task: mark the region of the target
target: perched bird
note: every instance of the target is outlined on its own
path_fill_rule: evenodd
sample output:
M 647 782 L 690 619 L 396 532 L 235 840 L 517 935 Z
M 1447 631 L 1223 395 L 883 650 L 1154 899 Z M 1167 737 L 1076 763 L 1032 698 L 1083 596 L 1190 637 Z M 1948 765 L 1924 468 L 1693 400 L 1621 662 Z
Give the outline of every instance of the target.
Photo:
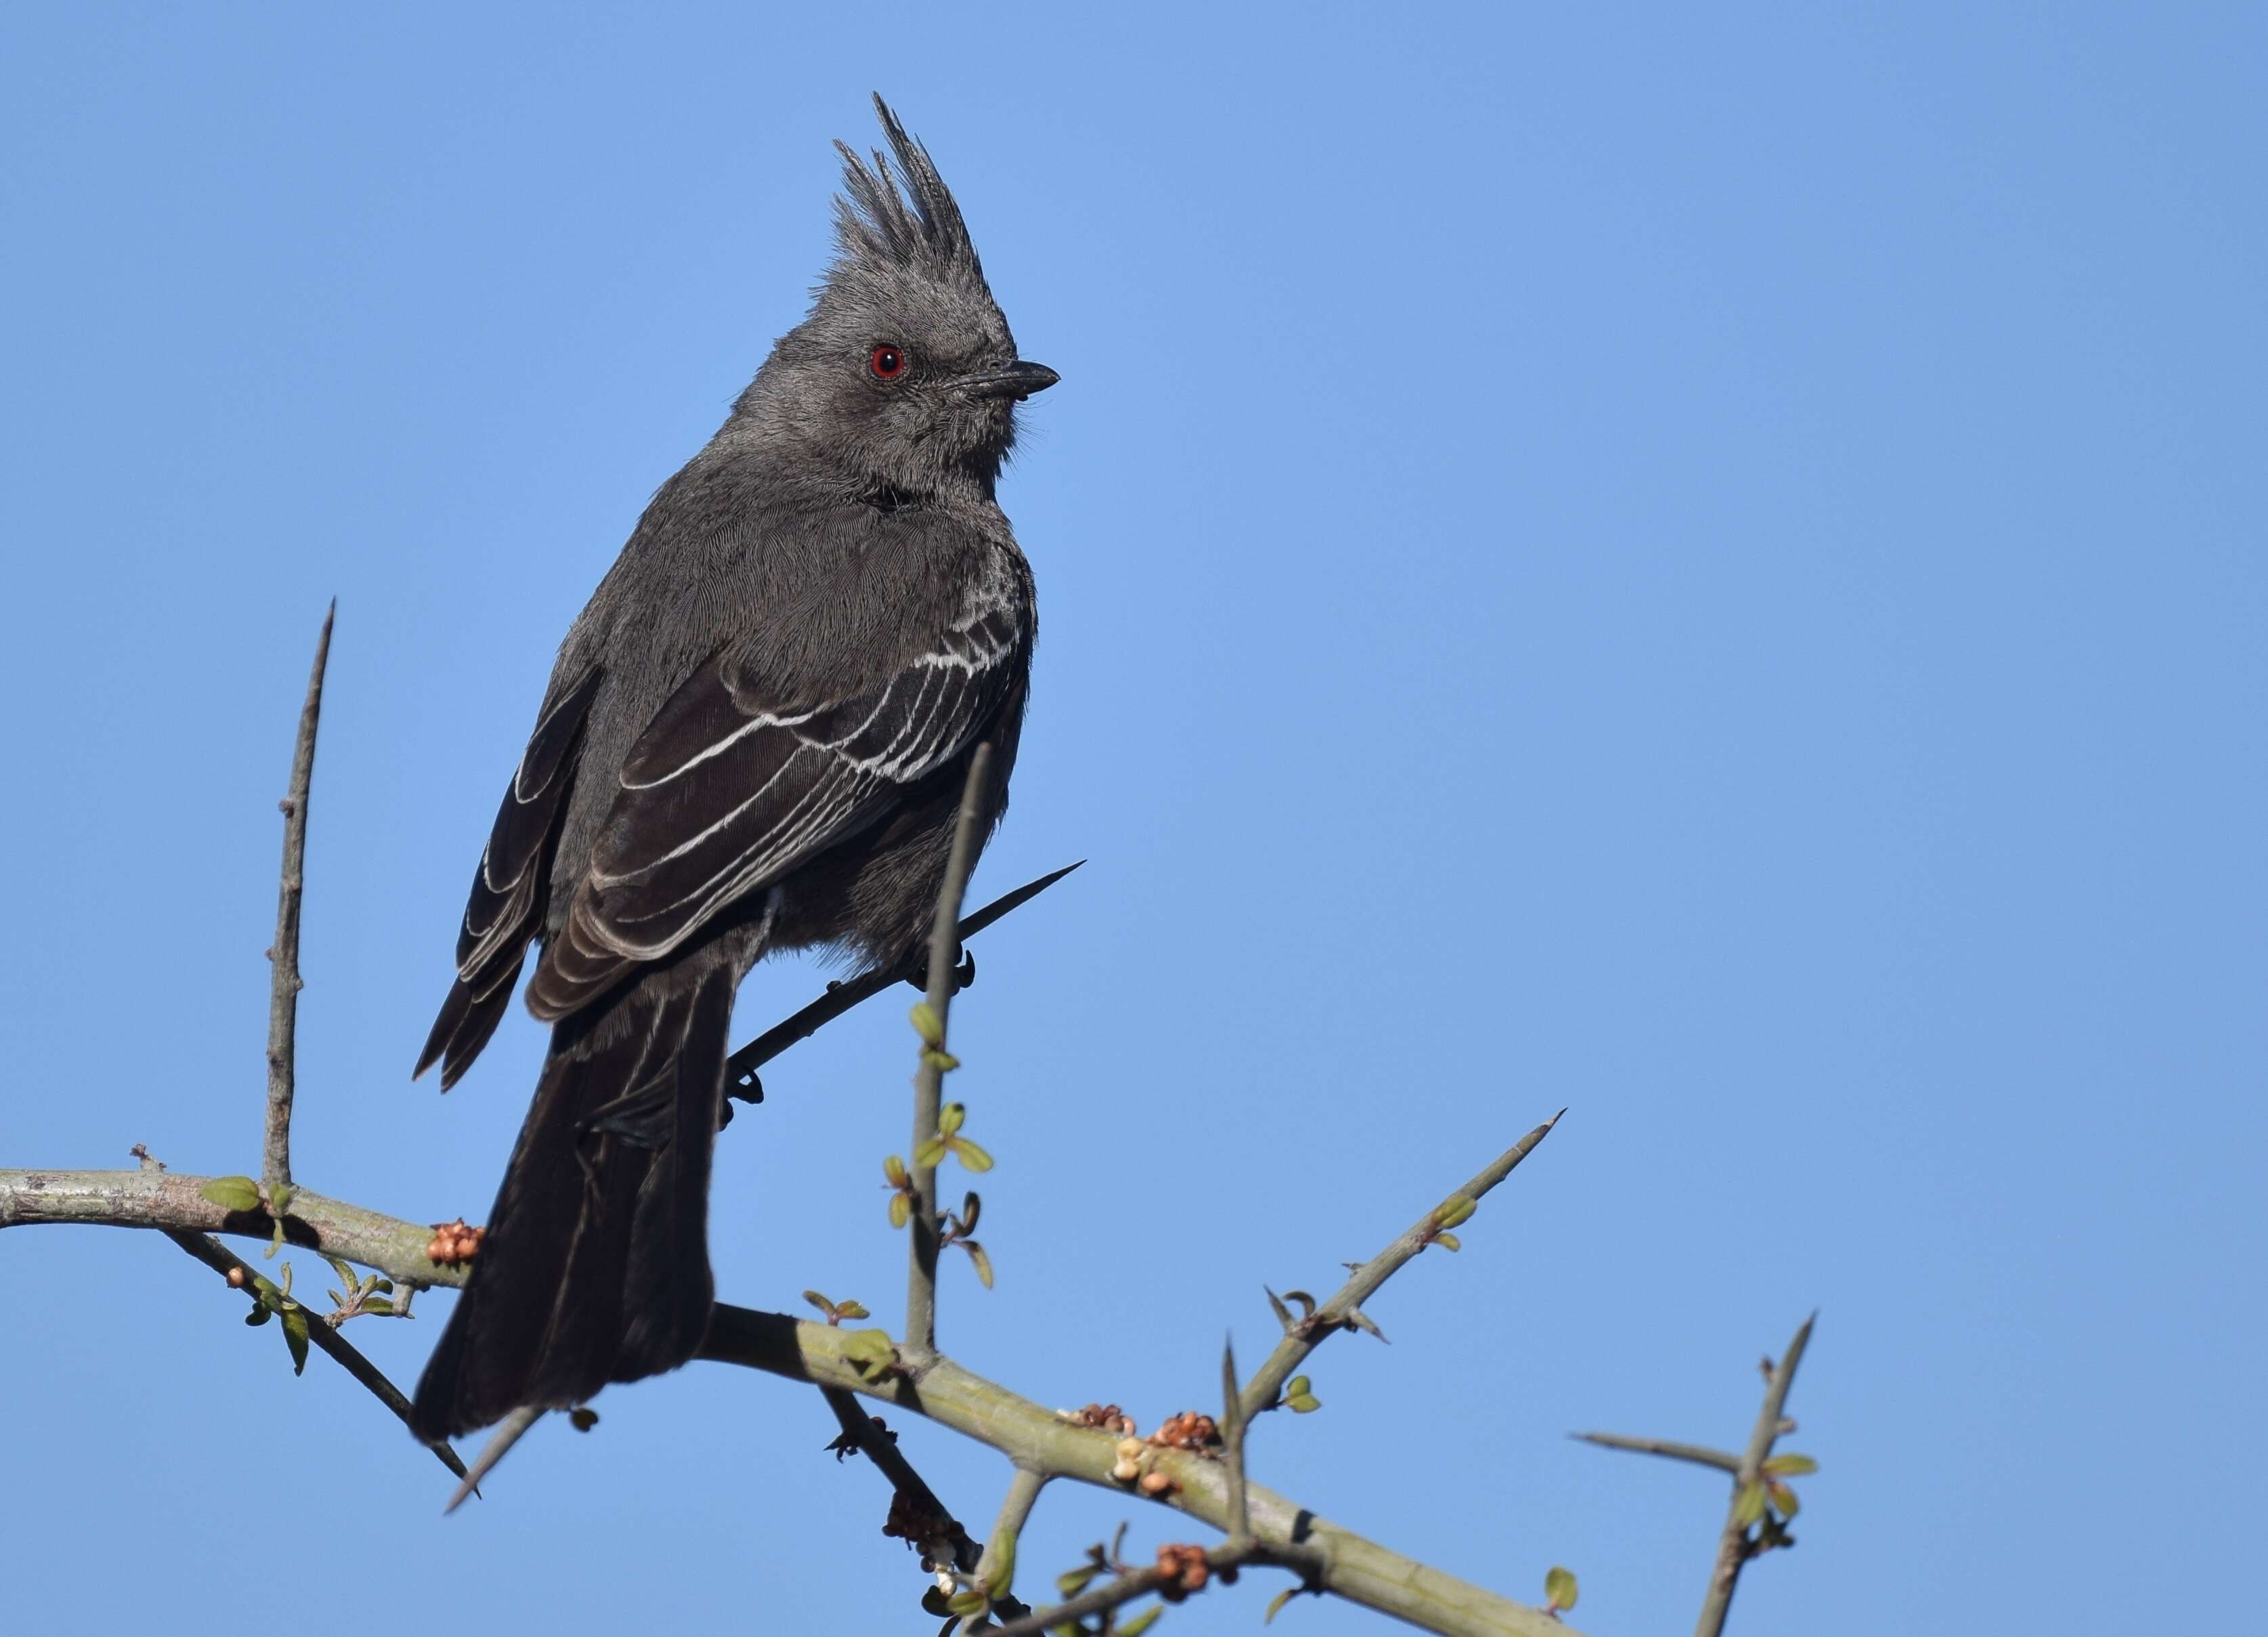
M 891 156 L 843 147 L 845 193 L 836 201 L 837 252 L 806 319 L 780 338 L 711 442 L 661 488 L 563 643 L 535 725 L 489 837 L 458 941 L 456 978 L 416 1066 L 439 1065 L 445 1091 L 466 1072 L 498 1025 L 533 940 L 541 946 L 526 1005 L 554 1028 L 545 1064 L 465 1290 L 417 1388 L 412 1426 L 430 1442 L 677 1367 L 699 1347 L 712 1309 L 706 1205 L 735 990 L 754 962 L 771 951 L 828 946 L 876 966 L 902 962 L 925 943 L 969 760 L 981 742 L 994 747 L 987 835 L 1003 810 L 1026 701 L 1035 619 L 1032 575 L 994 495 L 1021 401 L 1058 377 L 1020 358 L 957 206 L 926 151 L 876 98 Z

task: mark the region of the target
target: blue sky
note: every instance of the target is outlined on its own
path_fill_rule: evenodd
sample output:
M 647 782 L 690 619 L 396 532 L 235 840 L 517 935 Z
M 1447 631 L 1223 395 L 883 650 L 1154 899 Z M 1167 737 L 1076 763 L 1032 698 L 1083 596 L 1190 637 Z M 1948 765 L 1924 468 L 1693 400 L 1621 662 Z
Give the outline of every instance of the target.
M 1372 1306 L 1394 1344 L 1335 1339 L 1312 1368 L 1323 1412 L 1263 1427 L 1255 1475 L 1347 1525 L 1531 1601 L 1554 1562 L 1579 1571 L 1587 1630 L 1678 1630 L 1697 1605 L 1724 1495 L 1709 1476 L 1568 1443 L 1581 1427 L 1736 1442 L 1756 1409 L 1755 1359 L 1822 1310 L 1793 1407 L 1818 1459 L 1793 1551 L 1758 1566 L 1734 1611 L 1743 1633 L 2229 1626 L 2262 1515 L 2268 616 L 2262 519 L 2268 24 L 2241 7 L 1226 8 L 1123 9 L 364 12 L 17 6 L 0 23 L 7 643 L 15 798 L 0 807 L 17 930 L 0 954 L 0 1163 L 255 1169 L 277 818 L 293 717 L 324 601 L 341 601 L 311 840 L 298 1169 L 307 1185 L 421 1220 L 483 1214 L 531 1082 L 541 1032 L 520 1014 L 449 1099 L 406 1075 L 444 986 L 460 896 L 561 635 L 656 485 L 705 439 L 823 264 L 835 137 L 870 141 L 869 89 L 889 94 L 956 188 L 1025 353 L 1059 368 L 1002 494 L 1039 573 L 1044 631 L 1015 805 L 979 891 L 1083 857 L 1087 869 L 993 934 L 956 1024 L 999 1289 L 948 1272 L 942 1337 L 968 1363 L 1050 1405 L 1115 1398 L 1148 1424 L 1211 1397 L 1220 1334 L 1265 1349 L 1264 1284 L 1323 1287 L 1539 1118 L 1572 1111 L 1448 1257 L 1427 1256 Z M 240 1631 L 273 1574 L 342 1635 L 433 1619 L 503 1630 L 921 1629 L 873 1474 L 833 1465 L 815 1394 L 712 1365 L 603 1397 L 598 1432 L 531 1439 L 477 1507 L 443 1521 L 444 1475 L 322 1360 L 299 1380 L 206 1274 L 156 1236 L 52 1228 L 0 1236 L 9 1598 L 27 1627 L 155 1604 L 184 1634 Z M 892 1002 L 784 1057 L 722 1147 L 713 1237 L 723 1293 L 777 1309 L 812 1285 L 897 1319 L 903 1243 L 885 1224 L 878 1162 L 903 1144 L 910 1039 Z M 1145 1552 L 1174 1521 L 1094 1491 L 1049 1493 L 1021 1557 L 1034 1584 L 1129 1514 Z M 1005 1474 L 990 1453 L 909 1427 L 906 1445 L 964 1515 L 989 1518 Z M 438 1330 L 443 1300 L 349 1331 L 407 1382 Z M 742 993 L 745 1033 L 806 999 L 821 971 L 768 965 Z M 1267 1586 L 1192 1601 L 1164 1630 L 1252 1630 Z M 1303 1600 L 1278 1621 L 1295 1634 L 1378 1630 L 1372 1616 Z

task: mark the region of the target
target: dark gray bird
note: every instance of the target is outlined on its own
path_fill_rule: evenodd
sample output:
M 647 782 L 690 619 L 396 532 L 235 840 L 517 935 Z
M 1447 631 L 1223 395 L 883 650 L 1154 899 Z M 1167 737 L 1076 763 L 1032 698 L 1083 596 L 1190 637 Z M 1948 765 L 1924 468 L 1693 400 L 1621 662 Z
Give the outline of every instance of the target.
M 428 1441 L 465 1433 L 523 1408 L 575 1405 L 604 1386 L 674 1368 L 697 1350 L 711 1316 L 706 1200 L 735 989 L 755 962 L 771 951 L 828 945 L 874 965 L 904 962 L 926 939 L 968 760 L 980 742 L 995 747 L 991 822 L 999 819 L 1025 706 L 1035 614 L 1030 570 L 993 495 L 1022 399 L 1057 380 L 1051 369 L 1020 359 L 955 203 L 927 154 L 877 98 L 892 158 L 844 148 L 845 195 L 836 200 L 837 254 L 805 321 L 780 339 L 712 440 L 658 491 L 616 562 L 571 630 L 475 876 L 458 946 L 456 979 L 417 1064 L 454 1084 L 493 1034 L 534 939 L 542 945 L 526 1004 L 554 1029 L 546 1062 L 466 1288 L 416 1390 L 413 1426 Z

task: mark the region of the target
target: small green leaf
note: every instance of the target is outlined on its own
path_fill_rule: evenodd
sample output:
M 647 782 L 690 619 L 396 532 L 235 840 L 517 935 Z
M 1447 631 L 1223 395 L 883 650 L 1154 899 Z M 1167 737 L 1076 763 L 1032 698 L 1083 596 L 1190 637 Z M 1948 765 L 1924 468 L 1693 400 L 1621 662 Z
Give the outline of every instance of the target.
M 1300 1589 L 1295 1586 L 1281 1590 L 1268 1604 L 1263 1616 L 1263 1625 L 1271 1624 L 1275 1617 Z
M 835 1313 L 834 1305 L 830 1300 L 815 1290 L 806 1289 L 801 1293 L 806 1301 L 819 1310 L 823 1316 L 833 1316 Z
M 870 1316 L 869 1310 L 855 1300 L 849 1300 L 836 1306 L 834 1310 L 834 1316 L 837 1319 L 859 1319 Z
M 1300 1302 L 1302 1309 L 1302 1318 L 1311 1317 L 1316 1309 L 1317 1304 L 1315 1299 L 1312 1294 L 1302 1290 L 1288 1290 L 1285 1294 L 1285 1301 Z
M 269 1204 L 270 1213 L 279 1220 L 285 1214 L 295 1194 L 294 1187 L 288 1184 L 279 1184 L 272 1191 Z
M 1067 1572 L 1057 1577 L 1056 1585 L 1061 1597 L 1067 1601 L 1079 1595 L 1100 1572 L 1099 1567 L 1089 1566 Z
M 989 1290 L 993 1287 L 993 1270 L 989 1256 L 979 1242 L 963 1240 L 964 1248 L 968 1250 L 976 1275 L 983 1287 Z
M 336 1290 L 327 1289 L 326 1294 L 330 1299 L 335 1308 L 343 1308 L 347 1305 L 345 1298 Z
M 360 1310 L 366 1314 L 391 1316 L 394 1311 L 394 1307 L 388 1297 L 366 1295 L 362 1299 Z
M 231 1176 L 210 1179 L 199 1190 L 201 1197 L 232 1213 L 257 1211 L 261 1207 L 258 1185 L 248 1176 Z
M 1766 1486 L 1772 1505 L 1783 1518 L 1793 1519 L 1800 1511 L 1800 1501 L 1791 1486 L 1778 1481 L 1768 1481 Z
M 1576 1606 L 1578 1596 L 1577 1577 L 1566 1567 L 1555 1566 L 1547 1572 L 1545 1589 L 1548 1603 L 1555 1610 L 1572 1610 Z
M 924 1611 L 933 1616 L 946 1616 L 947 1611 L 945 1592 L 932 1584 L 924 1594 L 920 1605 Z
M 1305 1395 L 1310 1392 L 1312 1384 L 1309 1377 L 1305 1375 L 1299 1375 L 1292 1378 L 1285 1385 L 1285 1394 L 1295 1396 Z
M 884 1168 L 886 1177 L 892 1187 L 902 1189 L 909 1184 L 909 1174 L 904 1161 L 894 1154 L 886 1158 Z
M 933 1048 L 943 1046 L 945 1037 L 943 1022 L 936 1012 L 926 1001 L 915 1004 L 909 1015 L 915 1029 L 926 1046 Z
M 1461 1240 L 1453 1233 L 1443 1231 L 1435 1235 L 1432 1242 L 1443 1249 L 1454 1253 L 1461 1250 Z
M 888 1209 L 890 1223 L 894 1229 L 904 1229 L 907 1226 L 910 1216 L 911 1200 L 906 1193 L 896 1193 L 891 1198 Z
M 942 1137 L 933 1137 L 925 1140 L 915 1149 L 914 1162 L 917 1168 L 932 1170 L 944 1158 L 949 1140 Z
M 1138 1637 L 1157 1621 L 1162 1612 L 1162 1604 L 1154 1604 L 1135 1617 L 1116 1626 L 1116 1637 Z
M 392 1279 L 380 1276 L 374 1276 L 367 1281 L 366 1288 L 382 1294 L 389 1294 L 393 1293 L 394 1287 Z
M 965 1618 L 984 1612 L 990 1607 L 989 1599 L 983 1592 L 973 1589 L 960 1592 L 947 1598 L 946 1606 L 949 1613 Z
M 361 1289 L 361 1282 L 357 1277 L 351 1265 L 340 1257 L 324 1252 L 325 1257 L 350 1293 Z
M 1319 1399 L 1311 1394 L 1302 1393 L 1288 1397 L 1285 1400 L 1286 1405 L 1296 1413 L 1307 1413 L 1322 1408 Z
M 303 1373 L 307 1358 L 309 1341 L 308 1322 L 304 1309 L 294 1305 L 287 1309 L 282 1316 L 282 1326 L 286 1344 L 293 1361 L 295 1375 Z
M 945 1104 L 940 1112 L 938 1125 L 939 1135 L 949 1138 L 958 1132 L 966 1122 L 966 1104 L 955 1102 Z
M 1476 1201 L 1464 1194 L 1454 1194 L 1441 1203 L 1434 1213 L 1437 1226 L 1444 1228 L 1455 1228 L 1469 1219 L 1476 1209 Z
M 280 1213 L 272 1218 L 273 1226 L 270 1242 L 263 1253 L 263 1259 L 273 1259 L 284 1244 L 284 1220 Z
M 272 1316 L 270 1309 L 263 1303 L 256 1302 L 244 1323 L 248 1326 L 256 1326 L 266 1324 Z
M 1781 1478 L 1815 1474 L 1819 1469 L 1817 1462 L 1807 1455 L 1791 1453 L 1775 1456 L 1764 1462 L 1760 1470 L 1767 1476 Z
M 1738 1493 L 1733 1511 L 1733 1522 L 1736 1527 L 1744 1528 L 1757 1522 L 1765 1511 L 1767 1497 L 1765 1487 L 1762 1482 L 1753 1482 L 1742 1486 Z
M 929 1048 L 924 1051 L 922 1060 L 924 1066 L 934 1068 L 941 1073 L 953 1072 L 961 1066 L 961 1060 L 954 1055 L 938 1049 Z
M 946 1145 L 964 1168 L 971 1173 L 981 1174 L 992 1169 L 994 1162 L 989 1153 L 968 1139 L 954 1136 L 946 1139 Z

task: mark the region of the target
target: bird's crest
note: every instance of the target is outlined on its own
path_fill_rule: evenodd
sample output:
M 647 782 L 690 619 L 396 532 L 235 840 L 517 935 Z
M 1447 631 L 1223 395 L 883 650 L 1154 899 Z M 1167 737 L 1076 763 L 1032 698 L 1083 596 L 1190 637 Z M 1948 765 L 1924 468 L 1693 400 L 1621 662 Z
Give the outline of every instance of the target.
M 909 136 L 879 93 L 873 102 L 896 162 L 876 149 L 871 165 L 844 143 L 835 144 L 845 161 L 844 193 L 834 201 L 840 267 L 895 266 L 936 275 L 957 275 L 983 284 L 981 265 L 958 206 L 923 145 Z

